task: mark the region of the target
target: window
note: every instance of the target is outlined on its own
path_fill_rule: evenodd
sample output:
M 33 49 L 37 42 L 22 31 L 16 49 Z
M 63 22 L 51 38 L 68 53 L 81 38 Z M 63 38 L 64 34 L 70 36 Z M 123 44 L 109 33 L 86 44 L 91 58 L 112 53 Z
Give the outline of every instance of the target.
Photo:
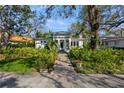
M 44 45 L 45 44 L 48 42 L 44 41 Z
M 76 43 L 74 40 L 74 45 L 75 47 Z
M 77 41 L 77 46 L 79 46 L 79 41 Z
M 108 42 L 106 40 L 105 45 L 108 45 Z
M 115 45 L 118 45 L 118 41 L 115 41 Z
M 71 46 L 73 46 L 73 42 L 71 40 Z

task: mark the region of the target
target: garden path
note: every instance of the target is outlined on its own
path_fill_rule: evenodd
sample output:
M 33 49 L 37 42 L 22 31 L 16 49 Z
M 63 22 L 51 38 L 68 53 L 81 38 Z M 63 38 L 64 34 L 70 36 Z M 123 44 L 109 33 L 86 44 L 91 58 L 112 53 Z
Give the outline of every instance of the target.
M 70 61 L 66 53 L 59 53 L 58 58 L 55 63 L 54 67 L 54 71 L 51 73 L 50 74 L 46 72 L 40 73 L 42 74 L 36 73 L 0 73 L 0 87 L 21 87 L 26 88 L 24 87 L 37 88 L 75 88 L 73 87 L 77 88 L 92 87 L 92 88 L 97 87 L 112 87 L 117 88 L 115 87 L 120 87 L 124 88 L 124 75 L 114 75 L 96 74 L 80 74 L 75 72 L 73 66 L 72 66 Z

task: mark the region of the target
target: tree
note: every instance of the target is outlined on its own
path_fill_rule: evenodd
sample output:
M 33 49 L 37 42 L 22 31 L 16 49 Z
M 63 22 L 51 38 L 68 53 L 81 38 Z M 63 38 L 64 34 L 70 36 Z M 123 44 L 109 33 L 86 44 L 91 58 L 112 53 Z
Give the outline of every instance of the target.
M 122 29 L 121 27 L 123 26 L 120 25 L 124 24 L 124 6 L 121 6 L 122 5 L 108 6 L 106 10 L 104 10 L 104 13 L 102 13 L 102 15 L 101 15 L 103 18 L 104 19 L 103 23 L 100 24 L 103 26 L 104 29 L 107 28 L 107 29 L 115 29 L 115 28 L 118 28 L 119 26 L 121 26 L 120 28 Z M 106 13 L 105 13 L 106 12 Z M 123 28 L 124 28 L 124 27 Z
M 33 18 L 31 20 L 32 33 L 35 34 L 35 36 L 37 38 L 39 37 L 40 38 L 42 35 L 40 35 L 42 33 L 44 32 L 44 24 L 45 24 L 45 21 L 44 18 L 42 14 L 37 14 L 36 11 L 34 11 L 34 15 Z M 39 34 L 38 37 L 36 35 Z M 39 35 L 40 35 L 40 36 Z
M 87 21 L 88 21 L 91 33 L 91 41 L 90 39 L 91 43 L 91 48 L 94 49 L 98 48 L 99 46 L 99 37 L 98 33 L 99 25 L 99 8 L 98 10 L 97 6 L 89 5 L 91 6 L 84 6 L 87 8 L 82 8 L 81 6 L 81 9 L 86 9 L 86 13 L 87 12 L 85 16 L 87 15 L 88 16 Z M 59 11 L 57 11 L 59 15 L 63 16 L 64 14 L 64 17 L 68 18 L 69 17 L 73 15 L 73 10 L 76 10 L 78 6 L 64 6 L 60 8 L 64 9 L 62 10 L 61 12 L 59 8 Z M 55 6 L 51 6 L 47 8 L 47 12 L 50 12 L 48 14 L 52 13 L 51 10 L 55 8 Z M 79 27 L 79 23 L 78 22 L 75 26 L 73 23 L 73 28 L 72 29 L 76 28 L 78 31 L 78 27 L 83 31 L 83 29 L 81 29 L 81 27 Z M 85 20 L 82 20 L 82 26 L 81 24 L 82 27 L 83 28 L 83 21 Z M 50 15 L 47 16 L 50 17 Z
M 99 38 L 99 36 L 98 32 L 100 23 L 99 20 L 99 16 L 100 12 L 99 14 L 99 8 L 98 7 L 94 5 L 89 5 L 91 6 L 87 6 L 88 17 L 88 21 L 90 28 L 91 34 L 91 38 L 90 42 L 92 42 L 90 44 L 92 49 L 95 50 L 93 49 L 99 48 L 99 43 L 100 45 L 99 41 L 100 43 Z
M 30 32 L 29 28 L 31 27 L 30 20 L 28 19 L 32 18 L 32 12 L 29 6 L 25 5 L 24 6 L 20 5 L 14 5 L 12 6 L 6 5 L 4 6 L 0 6 L 0 27 L 2 31 L 2 34 L 1 43 L 3 47 L 6 47 L 7 44 L 9 39 L 8 39 L 11 33 L 12 34 L 19 34 L 19 35 L 23 34 L 28 33 L 29 30 Z
M 37 31 L 35 34 L 35 38 L 41 38 L 42 37 L 42 33 Z
M 81 30 L 81 24 L 78 20 L 78 22 L 72 23 L 70 27 L 68 29 L 69 32 L 73 33 L 73 37 L 79 37 L 79 34 Z
M 72 34 L 73 33 L 74 36 L 79 36 L 79 35 L 81 32 L 84 38 L 88 38 L 90 33 L 89 32 L 85 23 L 82 23 L 78 21 L 77 22 L 70 24 L 72 25 L 68 28 L 68 32 L 69 30 Z
M 48 42 L 46 46 L 45 47 L 50 50 L 52 51 L 53 49 L 55 51 L 57 48 L 57 42 L 52 40 L 48 40 Z
M 124 15 L 123 17 L 124 13 L 123 14 L 124 7 L 122 6 L 98 6 L 94 5 L 82 6 L 77 6 L 74 5 L 70 6 L 47 6 L 46 11 L 47 14 L 47 18 L 49 18 L 56 15 L 56 16 L 60 16 L 64 18 L 66 18 L 74 16 L 78 9 L 78 16 L 79 20 L 82 24 L 84 23 L 88 26 L 88 30 L 90 34 L 90 43 L 91 47 L 93 50 L 99 48 L 100 40 L 99 36 L 99 32 L 102 30 L 100 29 L 105 30 L 109 28 L 109 30 L 113 28 L 114 27 L 118 28 L 117 27 L 124 23 Z M 56 9 L 56 13 L 55 11 Z M 116 9 L 116 13 L 115 11 Z M 113 12 L 115 13 L 112 13 Z

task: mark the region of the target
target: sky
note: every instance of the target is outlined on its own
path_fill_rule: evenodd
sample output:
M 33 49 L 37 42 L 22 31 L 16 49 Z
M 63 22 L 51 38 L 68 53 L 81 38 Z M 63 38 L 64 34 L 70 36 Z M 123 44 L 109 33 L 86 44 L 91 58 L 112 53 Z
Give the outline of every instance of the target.
M 53 18 L 48 19 L 45 25 L 45 30 L 49 31 L 49 30 L 54 32 L 63 31 L 68 31 L 68 29 L 72 23 L 76 21 L 76 19 L 74 17 L 66 19 L 65 19 L 58 17 L 57 19 Z M 41 10 L 44 8 L 41 6 L 37 6 L 39 5 L 35 6 L 37 5 L 33 6 L 31 6 L 31 9 L 37 11 L 37 15 L 40 11 L 41 13 Z
M 61 31 L 68 31 L 68 29 L 71 25 L 73 23 L 77 21 L 76 17 L 79 15 L 77 15 L 80 11 L 80 9 L 78 6 L 78 9 L 76 13 L 78 13 L 74 16 L 67 19 L 64 19 L 58 16 L 57 16 L 56 20 L 55 18 L 52 18 L 48 19 L 44 27 L 45 29 L 43 30 L 48 31 L 58 32 Z M 32 11 L 34 11 L 34 9 L 37 13 L 38 15 L 41 11 L 43 14 L 44 7 L 42 6 L 36 5 L 32 5 L 34 6 L 31 6 Z M 105 35 L 105 31 L 100 31 L 99 34 L 101 35 Z M 123 26 L 120 27 L 124 27 L 124 23 Z

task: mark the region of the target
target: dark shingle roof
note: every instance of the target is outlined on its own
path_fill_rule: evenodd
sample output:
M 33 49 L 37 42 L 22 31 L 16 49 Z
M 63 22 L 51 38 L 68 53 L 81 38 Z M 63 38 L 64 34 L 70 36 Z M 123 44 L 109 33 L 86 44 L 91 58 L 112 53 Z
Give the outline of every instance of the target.
M 53 35 L 71 35 L 71 32 L 60 31 L 58 32 L 53 32 Z

